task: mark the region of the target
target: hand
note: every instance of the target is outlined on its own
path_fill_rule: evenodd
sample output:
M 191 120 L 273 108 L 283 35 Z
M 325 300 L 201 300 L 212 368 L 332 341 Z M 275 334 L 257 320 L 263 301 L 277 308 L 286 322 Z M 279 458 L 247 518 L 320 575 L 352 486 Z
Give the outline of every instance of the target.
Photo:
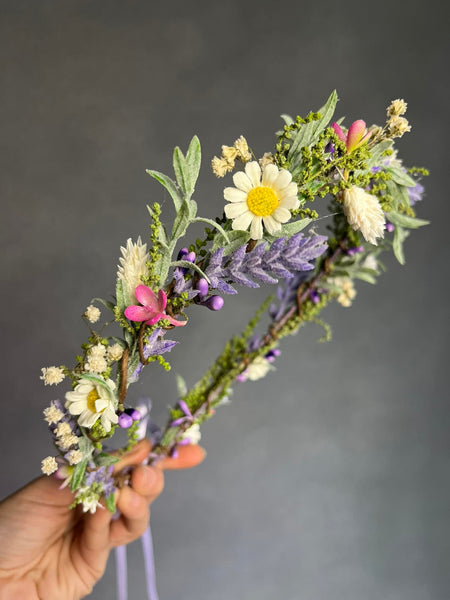
M 125 486 L 116 493 L 116 505 L 121 514 L 120 519 L 112 520 L 112 514 L 106 509 L 99 509 L 93 514 L 81 512 L 80 508 L 68 510 L 74 496 L 68 488 L 58 489 L 61 482 L 51 477 L 43 476 L 33 481 L 0 503 L 0 539 L 4 541 L 0 546 L 0 600 L 78 600 L 91 592 L 95 583 L 102 577 L 110 550 L 117 546 L 129 543 L 142 535 L 147 527 L 149 518 L 149 504 L 161 493 L 164 484 L 163 469 L 176 469 L 193 467 L 202 461 L 205 454 L 202 448 L 195 445 L 180 447 L 177 459 L 166 458 L 160 461 L 157 466 L 149 467 L 141 464 L 151 450 L 149 440 L 143 440 L 115 466 L 117 470 L 129 465 L 136 465 L 132 473 L 131 486 Z

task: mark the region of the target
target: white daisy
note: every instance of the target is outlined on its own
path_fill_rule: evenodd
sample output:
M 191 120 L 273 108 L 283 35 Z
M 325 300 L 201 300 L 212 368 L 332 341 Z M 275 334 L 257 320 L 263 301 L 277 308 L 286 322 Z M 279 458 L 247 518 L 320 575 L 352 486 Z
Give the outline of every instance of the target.
M 103 382 L 96 383 L 83 378 L 73 391 L 65 393 L 66 407 L 72 415 L 79 415 L 78 420 L 79 425 L 90 429 L 99 418 L 102 425 L 106 432 L 110 432 L 112 423 L 118 423 L 118 417 L 115 411 L 116 400 L 114 391 L 116 386 L 114 382 L 109 379 Z
M 135 296 L 135 288 L 142 283 L 141 277 L 147 274 L 146 262 L 150 259 L 147 250 L 147 245 L 142 243 L 140 236 L 135 244 L 129 237 L 126 247 L 121 247 L 122 257 L 119 258 L 119 263 L 117 277 L 123 281 L 130 297 L 134 302 Z
M 227 217 L 233 220 L 232 230 L 246 230 L 250 227 L 251 238 L 257 240 L 263 238 L 263 224 L 269 234 L 273 235 L 281 230 L 281 224 L 290 220 L 291 216 L 290 210 L 299 208 L 299 201 L 297 197 L 297 184 L 293 182 L 291 173 L 284 169 L 279 169 L 275 164 L 268 164 L 262 169 L 256 160 L 245 164 L 245 172 L 237 172 L 233 177 L 234 187 L 225 188 L 224 197 L 230 204 L 226 205 L 224 210 Z

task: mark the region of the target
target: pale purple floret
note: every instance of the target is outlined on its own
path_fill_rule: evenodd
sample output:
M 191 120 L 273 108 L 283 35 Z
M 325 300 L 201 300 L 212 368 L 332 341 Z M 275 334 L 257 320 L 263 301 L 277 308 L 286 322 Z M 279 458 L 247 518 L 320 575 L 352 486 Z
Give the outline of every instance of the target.
M 283 237 L 276 240 L 270 245 L 262 243 L 250 252 L 246 252 L 246 244 L 240 247 L 229 257 L 223 257 L 224 249 L 219 249 L 213 254 L 205 271 L 211 282 L 211 287 L 228 294 L 235 294 L 238 292 L 229 284 L 237 284 L 247 287 L 256 288 L 260 286 L 255 279 L 267 284 L 277 284 L 279 279 L 293 279 L 296 273 L 314 269 L 313 261 L 327 250 L 327 237 L 315 234 L 307 236 L 302 233 L 298 233 L 287 240 Z
M 270 305 L 269 309 L 269 313 L 272 319 L 275 321 L 279 320 L 289 307 L 295 302 L 298 288 L 303 282 L 307 280 L 307 273 L 302 272 L 295 275 L 293 278 L 284 280 L 282 284 L 278 286 L 276 294 L 277 300 Z
M 114 486 L 114 482 L 112 477 L 113 469 L 112 465 L 108 467 L 102 466 L 97 469 L 90 472 L 86 475 L 86 485 L 90 486 L 95 483 L 102 484 L 102 491 L 105 496 L 108 496 L 116 491 L 116 487 Z
M 410 205 L 412 206 L 417 202 L 422 200 L 424 191 L 424 186 L 422 186 L 418 181 L 414 187 L 407 188 L 409 199 Z
M 144 346 L 143 353 L 145 358 L 147 359 L 152 356 L 160 355 L 167 352 L 170 352 L 177 343 L 179 342 L 171 340 L 166 340 L 162 337 L 166 331 L 161 328 L 157 328 L 151 334 Z M 139 363 L 132 375 L 128 379 L 129 383 L 133 383 L 137 381 L 143 368 L 142 363 Z

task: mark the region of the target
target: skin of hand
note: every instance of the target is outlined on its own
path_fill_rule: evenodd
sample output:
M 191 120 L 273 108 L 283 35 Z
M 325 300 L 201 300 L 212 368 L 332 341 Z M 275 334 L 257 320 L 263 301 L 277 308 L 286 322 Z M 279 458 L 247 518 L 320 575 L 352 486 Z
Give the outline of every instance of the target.
M 82 512 L 79 506 L 73 510 L 68 509 L 73 499 L 73 495 L 68 488 L 59 489 L 61 482 L 52 477 L 44 476 L 33 481 L 0 503 L 0 539 L 4 541 L 0 546 L 0 600 L 79 600 L 91 592 L 94 585 L 103 575 L 110 550 L 117 546 L 127 544 L 141 536 L 147 528 L 149 519 L 149 505 L 162 492 L 164 484 L 163 470 L 189 468 L 201 463 L 206 453 L 201 447 L 194 445 L 180 446 L 178 458 L 163 458 L 155 467 L 141 465 L 150 451 L 150 441 L 142 440 L 114 466 L 117 471 L 127 466 L 134 466 L 130 486 L 125 486 L 116 492 L 116 504 L 121 516 L 115 521 L 107 509 L 99 509 L 93 514 Z

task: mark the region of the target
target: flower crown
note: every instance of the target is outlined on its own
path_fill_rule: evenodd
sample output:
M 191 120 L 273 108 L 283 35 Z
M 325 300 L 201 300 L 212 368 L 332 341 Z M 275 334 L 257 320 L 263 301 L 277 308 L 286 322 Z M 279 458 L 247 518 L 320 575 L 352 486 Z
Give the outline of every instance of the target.
M 223 145 L 221 156 L 212 159 L 212 170 L 219 179 L 234 171 L 233 184 L 224 188 L 224 214 L 214 219 L 198 216 L 194 194 L 201 163 L 200 141 L 194 136 L 185 155 L 177 146 L 173 155 L 175 179 L 154 170 L 146 171 L 166 189 L 173 201 L 176 213 L 171 230 L 162 225 L 160 204 L 148 205 L 151 221 L 150 245 L 129 239 L 120 254 L 114 301 L 95 298 L 82 315 L 91 332 L 72 368 L 65 366 L 43 368 L 41 378 L 46 385 L 57 385 L 68 377 L 73 385 L 62 400 L 55 400 L 43 411 L 58 454 L 42 460 L 42 473 L 56 476 L 75 493 L 74 506 L 81 504 L 84 511 L 95 512 L 103 496 L 109 510 L 114 511 L 114 490 L 128 478 L 127 472 L 113 475 L 113 464 L 147 432 L 152 442 L 149 464 L 166 455 L 176 455 L 178 446 L 199 441 L 199 425 L 215 413 L 215 408 L 226 401 L 236 381 L 256 380 L 268 374 L 280 353 L 279 342 L 284 336 L 294 333 L 305 323 L 318 320 L 318 313 L 334 299 L 347 308 L 355 297 L 354 279 L 375 283 L 383 267 L 378 256 L 391 248 L 400 263 L 404 263 L 403 243 L 410 231 L 428 223 L 415 217 L 415 206 L 422 198 L 424 189 L 419 180 L 427 173 L 425 169 L 404 167 L 394 147 L 394 140 L 410 130 L 404 100 L 395 100 L 388 106 L 386 125 L 368 127 L 361 119 L 344 128 L 341 120 L 332 122 L 338 96 L 334 91 L 321 109 L 303 118 L 285 116 L 273 150 L 257 158 L 242 135 L 232 146 Z M 156 361 L 167 370 L 171 367 L 163 355 L 171 351 L 178 342 L 166 338 L 172 328 L 187 326 L 186 310 L 194 305 L 218 312 L 224 304 L 224 295 L 238 294 L 238 286 L 257 288 L 261 284 L 276 285 L 276 294 L 264 303 L 240 336 L 233 336 L 213 365 L 190 391 L 181 377 L 177 377 L 179 399 L 170 411 L 168 423 L 163 431 L 149 420 L 150 402 L 133 407 L 127 401 L 128 386 L 138 380 L 144 366 Z M 318 234 L 313 225 L 320 216 L 310 203 L 328 197 L 328 235 Z M 105 335 L 98 304 L 106 309 L 123 330 L 122 338 Z M 200 222 L 206 225 L 204 237 L 188 247 L 179 247 L 190 225 Z M 128 445 L 113 455 L 107 446 L 117 427 L 128 431 Z M 264 333 L 255 333 L 256 325 L 267 310 L 270 322 Z

